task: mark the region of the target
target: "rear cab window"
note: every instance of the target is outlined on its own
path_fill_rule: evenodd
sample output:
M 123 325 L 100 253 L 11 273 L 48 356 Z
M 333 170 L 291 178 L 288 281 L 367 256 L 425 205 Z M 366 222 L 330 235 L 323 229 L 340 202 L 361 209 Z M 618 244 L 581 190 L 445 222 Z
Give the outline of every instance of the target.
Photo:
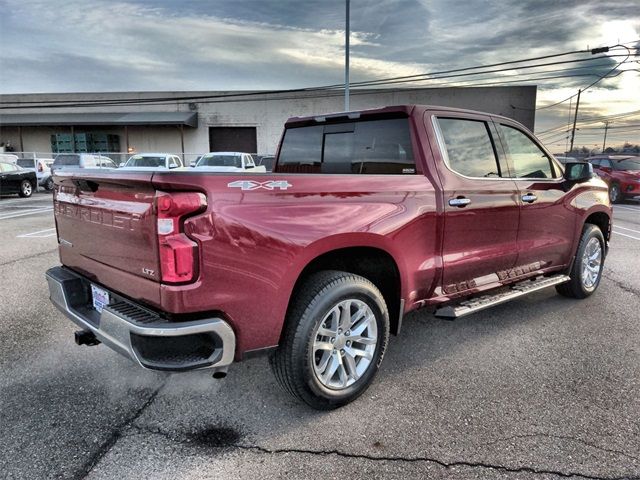
M 280 173 L 366 174 L 416 174 L 416 167 L 413 153 L 408 117 L 383 119 L 365 120 L 286 128 L 275 170 Z

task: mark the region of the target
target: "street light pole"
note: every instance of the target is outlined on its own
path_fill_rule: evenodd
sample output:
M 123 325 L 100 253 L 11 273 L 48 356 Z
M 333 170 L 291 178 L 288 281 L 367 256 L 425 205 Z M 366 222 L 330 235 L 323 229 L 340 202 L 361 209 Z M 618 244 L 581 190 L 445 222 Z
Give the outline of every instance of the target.
M 576 126 L 578 111 L 580 99 L 581 90 L 579 89 L 578 91 L 576 107 L 571 137 L 570 148 L 570 152 L 574 151 L 573 150 L 576 127 Z
M 605 129 L 602 150 L 603 155 L 605 150 L 606 145 L 606 141 L 607 133 L 609 125 L 609 121 L 605 121 Z
M 349 105 L 349 54 L 350 46 L 349 42 L 350 32 L 350 0 L 346 0 L 346 9 L 345 32 L 345 82 L 344 110 L 348 112 L 350 108 Z

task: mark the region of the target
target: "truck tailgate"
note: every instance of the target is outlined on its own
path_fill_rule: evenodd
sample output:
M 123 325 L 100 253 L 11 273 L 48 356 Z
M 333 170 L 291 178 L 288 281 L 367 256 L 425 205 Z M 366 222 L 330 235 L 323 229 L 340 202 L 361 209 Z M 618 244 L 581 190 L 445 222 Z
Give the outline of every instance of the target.
M 159 304 L 159 258 L 154 207 L 155 190 L 151 182 L 153 172 L 111 172 L 107 170 L 75 170 L 56 172 L 56 189 L 54 195 L 54 207 L 61 261 L 65 265 L 112 289 L 121 291 L 126 286 L 126 290 L 141 299 L 153 304 Z

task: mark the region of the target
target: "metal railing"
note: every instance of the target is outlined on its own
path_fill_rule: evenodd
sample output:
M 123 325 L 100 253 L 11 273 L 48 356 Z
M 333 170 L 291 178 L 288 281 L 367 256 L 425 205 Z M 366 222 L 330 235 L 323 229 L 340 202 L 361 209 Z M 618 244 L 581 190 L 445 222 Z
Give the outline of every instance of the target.
M 97 160 L 109 159 L 118 167 L 123 166 L 129 158 L 135 155 L 143 155 L 147 153 L 159 153 L 163 154 L 174 155 L 180 158 L 186 167 L 194 165 L 201 156 L 209 152 L 192 153 L 172 152 L 168 151 L 160 152 L 136 152 L 132 153 L 124 152 L 69 152 L 59 153 L 26 151 L 21 152 L 8 152 L 0 153 L 0 161 L 8 161 L 15 164 L 15 159 L 24 160 L 29 159 L 33 161 L 33 168 L 38 169 L 38 160 L 43 160 L 48 163 L 54 161 L 57 155 L 66 155 L 75 154 L 92 155 L 97 156 Z M 272 170 L 274 154 L 260 153 L 250 153 L 254 158 L 256 165 L 262 165 L 263 159 L 268 172 Z M 113 168 L 107 162 L 97 161 L 97 168 Z

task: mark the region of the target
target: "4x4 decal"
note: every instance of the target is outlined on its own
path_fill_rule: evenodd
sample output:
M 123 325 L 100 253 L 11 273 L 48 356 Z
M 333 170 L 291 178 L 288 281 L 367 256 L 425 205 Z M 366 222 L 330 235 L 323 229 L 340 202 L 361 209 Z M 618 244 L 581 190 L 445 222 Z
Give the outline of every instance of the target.
M 237 180 L 239 181 L 230 182 L 227 187 L 239 188 L 244 191 L 249 190 L 254 190 L 261 189 L 272 190 L 276 189 L 285 190 L 292 186 L 288 181 L 284 180 L 276 180 L 261 182 L 250 180 Z

